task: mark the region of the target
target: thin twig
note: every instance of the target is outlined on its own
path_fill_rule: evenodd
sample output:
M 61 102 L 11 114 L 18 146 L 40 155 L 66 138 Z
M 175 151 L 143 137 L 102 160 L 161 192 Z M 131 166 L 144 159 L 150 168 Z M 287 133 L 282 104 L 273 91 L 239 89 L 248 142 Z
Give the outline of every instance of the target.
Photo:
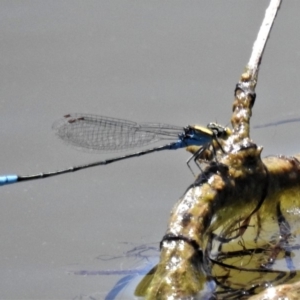
M 259 31 L 256 41 L 254 43 L 251 56 L 247 66 L 247 70 L 251 78 L 253 86 L 252 87 L 254 90 L 257 82 L 259 68 L 264 50 L 272 27 L 277 13 L 281 4 L 281 0 L 271 0 L 269 6 L 266 11 L 264 19 Z

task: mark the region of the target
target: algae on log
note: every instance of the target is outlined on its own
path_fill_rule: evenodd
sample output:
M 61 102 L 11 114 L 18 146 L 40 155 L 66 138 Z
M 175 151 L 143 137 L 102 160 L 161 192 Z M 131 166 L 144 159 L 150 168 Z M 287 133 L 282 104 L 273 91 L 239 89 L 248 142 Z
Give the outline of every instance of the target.
M 214 146 L 216 153 L 216 161 L 210 161 L 208 166 L 188 189 L 172 210 L 167 231 L 161 242 L 160 263 L 145 276 L 136 289 L 136 295 L 151 299 L 247 299 L 252 296 L 256 299 L 274 299 L 265 297 L 263 290 L 271 286 L 278 286 L 278 294 L 272 295 L 278 298 L 279 294 L 289 291 L 291 299 L 299 290 L 299 276 L 294 261 L 300 246 L 299 240 L 300 180 L 300 156 L 290 157 L 279 156 L 261 159 L 262 148 L 257 146 L 249 137 L 249 123 L 256 95 L 255 94 L 259 66 L 267 37 L 260 38 L 261 30 L 270 29 L 281 1 L 273 0 L 268 10 L 273 19 L 267 18 L 267 14 L 258 36 L 258 41 L 254 44 L 252 56 L 236 87 L 231 121 L 233 129 L 231 134 L 219 140 Z

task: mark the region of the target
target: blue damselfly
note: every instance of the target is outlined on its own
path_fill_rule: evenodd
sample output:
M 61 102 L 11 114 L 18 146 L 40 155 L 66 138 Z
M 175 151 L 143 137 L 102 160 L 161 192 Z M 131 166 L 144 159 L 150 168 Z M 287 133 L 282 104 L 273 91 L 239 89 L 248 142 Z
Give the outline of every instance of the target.
M 141 156 L 150 153 L 163 150 L 174 150 L 190 146 L 196 146 L 200 147 L 187 162 L 189 163 L 192 158 L 197 159 L 203 150 L 210 146 L 214 140 L 220 145 L 217 139 L 228 135 L 231 130 L 215 123 L 210 123 L 205 127 L 194 125 L 190 125 L 183 128 L 181 127 L 157 123 L 137 123 L 125 120 L 88 114 L 68 114 L 54 123 L 53 127 L 58 137 L 67 143 L 81 149 L 86 149 L 94 151 L 108 151 L 132 149 L 163 140 L 167 140 L 174 141 L 167 144 L 149 149 L 117 157 L 83 165 L 71 167 L 56 171 L 24 176 L 14 175 L 10 175 L 0 176 L 0 185 L 4 185 L 27 180 L 31 180 L 49 177 L 80 170 L 96 166 L 108 164 L 129 158 Z

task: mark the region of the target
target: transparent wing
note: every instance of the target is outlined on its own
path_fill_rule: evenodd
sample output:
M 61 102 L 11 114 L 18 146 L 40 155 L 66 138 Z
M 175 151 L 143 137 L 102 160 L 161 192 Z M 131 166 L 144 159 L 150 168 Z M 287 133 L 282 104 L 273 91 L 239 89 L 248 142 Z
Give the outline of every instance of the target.
M 165 124 L 151 123 L 145 123 L 139 124 L 135 122 L 119 119 L 95 115 L 78 113 L 76 114 L 69 114 L 58 120 L 53 124 L 53 128 L 55 131 L 57 136 L 65 142 L 78 148 L 99 151 L 106 151 L 130 149 L 143 146 L 162 140 L 169 140 L 174 141 L 178 139 L 178 134 L 182 133 L 182 127 L 179 127 Z

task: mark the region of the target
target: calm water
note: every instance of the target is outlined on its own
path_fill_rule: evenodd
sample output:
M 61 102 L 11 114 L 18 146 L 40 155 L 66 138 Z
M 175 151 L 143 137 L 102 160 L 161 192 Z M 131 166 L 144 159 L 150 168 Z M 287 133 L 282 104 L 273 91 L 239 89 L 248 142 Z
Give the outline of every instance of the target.
M 177 125 L 206 124 L 210 121 L 229 124 L 234 87 L 248 59 L 268 1 L 240 2 L 199 1 L 141 2 L 123 1 L 102 1 L 42 1 L 0 1 L 1 43 L 1 87 L 0 94 L 1 174 L 13 173 L 30 174 L 97 160 L 100 156 L 76 151 L 57 140 L 51 130 L 52 122 L 68 112 L 92 113 L 134 120 L 140 122 L 162 122 Z M 157 246 L 164 233 L 171 208 L 193 179 L 185 164 L 188 154 L 183 150 L 152 155 L 56 178 L 1 187 L 1 215 L 0 299 L 78 299 L 91 295 L 103 299 L 119 279 L 127 275 L 113 271 L 143 269 L 148 261 L 123 254 L 132 249 L 146 245 Z M 263 60 L 252 124 L 257 124 L 298 110 L 298 68 L 300 64 L 299 43 L 297 37 L 299 1 L 288 1 L 283 4 Z M 275 153 L 291 154 L 299 151 L 298 140 L 299 131 L 295 122 L 280 126 L 254 130 L 252 136 L 258 144 L 264 145 L 264 155 Z M 104 273 L 97 275 L 75 273 L 95 270 Z M 118 259 L 100 260 L 105 255 Z

